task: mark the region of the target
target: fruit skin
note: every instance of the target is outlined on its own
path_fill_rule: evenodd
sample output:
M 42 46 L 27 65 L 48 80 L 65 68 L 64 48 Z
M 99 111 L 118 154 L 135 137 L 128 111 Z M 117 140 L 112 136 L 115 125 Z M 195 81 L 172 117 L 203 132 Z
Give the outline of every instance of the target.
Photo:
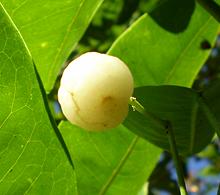
M 133 78 L 131 73 L 126 64 L 119 59 L 110 55 L 93 52 L 89 52 L 82 55 L 70 63 L 66 69 L 65 69 L 61 79 L 61 84 L 58 93 L 58 100 L 61 106 L 63 112 L 66 117 L 71 123 L 90 131 L 100 131 L 116 127 L 124 120 L 128 113 L 128 107 L 129 99 L 132 95 L 133 91 Z

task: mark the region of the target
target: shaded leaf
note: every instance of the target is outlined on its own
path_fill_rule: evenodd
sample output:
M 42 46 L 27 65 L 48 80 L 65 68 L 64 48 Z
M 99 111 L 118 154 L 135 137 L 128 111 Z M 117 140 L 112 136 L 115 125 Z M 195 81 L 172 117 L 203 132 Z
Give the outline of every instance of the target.
M 211 83 L 209 87 L 204 90 L 203 95 L 206 100 L 206 102 L 209 106 L 214 115 L 219 122 L 219 126 L 220 124 L 220 100 L 219 102 L 220 98 L 220 79 L 218 79 L 212 82 Z
M 142 104 L 147 111 L 164 120 L 170 121 L 174 132 L 177 146 L 179 152 L 183 155 L 188 155 L 199 152 L 201 150 L 210 142 L 214 134 L 213 130 L 201 109 L 198 100 L 198 94 L 192 90 L 188 88 L 179 87 L 175 86 L 147 86 L 135 89 L 134 97 Z M 124 125 L 132 131 L 145 138 L 145 139 L 166 150 L 170 149 L 169 143 L 166 132 L 166 129 L 159 126 L 154 122 L 137 112 L 130 111 L 129 115 L 124 123 Z
M 45 89 L 49 92 L 52 88 L 60 70 L 62 65 L 70 54 L 72 50 L 80 39 L 87 27 L 91 19 L 103 0 L 45 0 L 32 1 L 28 0 L 3 0 L 1 1 L 21 33 L 30 50 L 44 85 Z
M 205 91 L 204 89 L 202 101 L 204 112 L 212 123 L 213 127 L 215 130 L 219 138 L 220 136 L 220 106 L 219 101 L 220 95 L 219 91 L 220 87 L 220 79 L 218 79 L 211 83 L 211 85 Z
M 107 132 L 88 132 L 67 122 L 62 122 L 60 126 L 59 126 L 63 136 L 72 156 L 76 170 L 78 189 L 80 194 L 100 194 L 98 195 L 107 194 L 117 195 L 126 194 L 137 194 L 154 167 L 157 161 L 160 150 L 151 144 L 129 132 L 126 128 L 122 126 Z
M 0 194 L 76 194 L 75 173 L 55 133 L 49 118 L 43 101 L 41 92 L 38 84 L 33 65 L 32 60 L 19 33 L 1 5 L 0 10 L 0 91 L 0 108 L 1 106 L 0 116 Z

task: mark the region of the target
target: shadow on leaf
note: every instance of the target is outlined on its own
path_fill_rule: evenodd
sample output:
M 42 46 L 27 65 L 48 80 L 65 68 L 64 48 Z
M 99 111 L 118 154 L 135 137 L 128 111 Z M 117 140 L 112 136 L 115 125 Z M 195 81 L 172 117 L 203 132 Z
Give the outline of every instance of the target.
M 188 25 L 195 8 L 195 1 L 191 0 L 180 1 L 172 0 L 163 0 L 163 2 L 150 13 L 150 16 L 163 28 L 171 32 L 175 33 L 179 33 L 183 31 L 187 28 Z
M 38 81 L 41 92 L 43 99 L 43 103 L 44 101 L 45 108 L 48 114 L 49 119 L 56 135 L 64 151 L 69 162 L 73 169 L 75 169 L 74 166 L 70 153 L 64 140 L 59 130 L 53 117 L 48 104 L 47 97 L 42 81 L 38 72 L 36 68 L 36 66 L 34 62 L 33 61 L 34 66 L 34 70 L 35 70 L 36 77 Z

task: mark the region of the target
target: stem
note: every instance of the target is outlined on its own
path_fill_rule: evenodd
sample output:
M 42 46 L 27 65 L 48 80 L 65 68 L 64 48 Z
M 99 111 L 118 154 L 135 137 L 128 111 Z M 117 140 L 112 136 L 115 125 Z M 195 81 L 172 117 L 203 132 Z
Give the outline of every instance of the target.
M 129 104 L 130 104 L 135 112 L 135 110 L 137 111 L 143 115 L 148 119 L 153 122 L 155 122 L 153 123 L 161 128 L 163 128 L 167 125 L 166 121 L 163 120 L 159 118 L 152 113 L 148 112 L 136 99 L 137 98 L 131 97 L 130 100 Z
M 183 195 L 187 195 L 186 185 L 185 184 L 183 171 L 181 162 L 179 157 L 175 140 L 175 138 L 172 127 L 170 122 L 163 120 L 156 116 L 152 113 L 148 112 L 134 97 L 131 97 L 130 100 L 129 104 L 131 105 L 133 109 L 144 115 L 148 120 L 150 120 L 156 124 L 154 125 L 158 125 L 162 128 L 165 129 L 168 136 L 171 152 L 176 169 L 178 178 L 178 182 L 180 190 L 180 194 Z
M 213 128 L 217 134 L 220 139 L 220 125 L 212 111 L 211 112 L 210 108 L 207 103 L 204 97 L 200 96 L 199 98 L 198 96 L 198 101 L 203 111 L 210 123 Z
M 185 184 L 183 170 L 181 161 L 179 157 L 176 144 L 175 139 L 174 133 L 172 127 L 170 123 L 168 123 L 167 128 L 166 126 L 169 141 L 171 153 L 173 158 L 174 164 L 176 168 L 178 181 L 180 188 L 180 194 L 183 195 L 187 195 L 186 185 Z
M 207 11 L 219 22 L 220 22 L 220 7 L 215 1 L 211 0 L 197 0 L 198 3 Z

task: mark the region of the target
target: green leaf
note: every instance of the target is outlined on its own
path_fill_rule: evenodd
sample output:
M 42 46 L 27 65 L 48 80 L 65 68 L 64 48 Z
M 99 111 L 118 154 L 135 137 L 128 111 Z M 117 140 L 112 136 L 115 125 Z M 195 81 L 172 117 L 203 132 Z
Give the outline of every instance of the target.
M 0 194 L 76 194 L 75 173 L 64 151 L 60 142 L 57 137 L 58 133 L 54 130 L 47 113 L 37 79 L 35 73 L 31 57 L 19 33 L 0 3 L 0 92 L 0 105 L 1 109 L 0 114 Z
M 2 3 L 15 23 L 22 35 L 30 50 L 45 88 L 48 93 L 51 90 L 57 77 L 61 67 L 85 31 L 91 19 L 103 0 L 52 0 L 39 0 L 35 1 L 19 0 L 1 0 Z
M 186 86 L 191 86 L 192 83 L 201 67 L 204 63 L 210 51 L 211 50 L 202 49 L 201 45 L 203 41 L 207 41 L 213 44 L 218 32 L 219 25 L 207 12 L 197 5 L 192 15 L 187 28 L 182 33 L 173 33 L 164 29 L 147 14 L 144 15 L 133 24 L 113 45 L 109 52 L 112 55 L 117 56 L 127 63 L 134 77 L 136 86 L 167 84 Z
M 206 101 L 206 102 L 210 108 L 211 110 L 214 114 L 214 115 L 219 122 L 220 125 L 220 101 L 219 103 L 220 97 L 220 79 L 218 79 L 212 82 L 211 83 L 209 87 L 204 90 L 203 94 Z
M 182 87 L 172 86 L 148 86 L 144 87 L 140 87 L 135 89 L 134 95 L 137 99 L 144 107 L 147 111 L 164 120 L 170 121 L 174 132 L 177 146 L 179 153 L 183 155 L 188 155 L 199 152 L 201 150 L 210 142 L 214 134 L 208 120 L 202 111 L 200 106 L 198 102 L 198 94 L 191 89 Z M 143 115 L 137 112 L 130 111 L 129 115 L 124 123 L 124 125 L 132 131 L 141 136 L 152 143 L 166 150 L 170 149 L 169 143 L 166 132 L 166 129 L 162 128 L 156 123 L 150 120 Z
M 203 106 L 204 114 L 205 112 L 208 119 L 209 117 L 210 122 L 211 122 L 214 129 L 218 136 L 219 138 L 220 136 L 220 106 L 219 101 L 220 95 L 219 91 L 220 87 L 220 79 L 218 79 L 211 83 L 211 84 L 203 93 L 203 95 L 201 99 L 201 103 Z
M 98 195 L 107 194 L 117 195 L 126 194 L 137 194 L 154 167 L 158 159 L 159 149 L 142 139 L 129 132 L 125 127 L 121 126 L 115 129 L 105 132 L 88 132 L 67 122 L 64 122 L 60 124 L 60 129 L 72 156 L 76 169 L 76 173 L 78 180 L 77 182 L 78 186 L 79 194 L 100 194 Z

